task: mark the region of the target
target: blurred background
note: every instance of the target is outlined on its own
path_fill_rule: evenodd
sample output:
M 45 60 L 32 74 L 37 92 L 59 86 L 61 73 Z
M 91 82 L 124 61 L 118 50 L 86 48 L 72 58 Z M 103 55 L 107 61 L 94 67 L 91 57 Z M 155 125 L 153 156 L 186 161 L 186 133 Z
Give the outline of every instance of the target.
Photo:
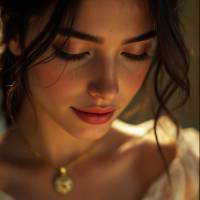
M 189 127 L 193 127 L 199 130 L 199 0 L 187 0 L 182 13 L 182 19 L 186 29 L 185 38 L 189 49 L 191 53 L 191 65 L 189 74 L 189 78 L 191 83 L 191 97 L 185 105 L 185 106 L 179 109 L 175 113 L 180 121 L 182 127 L 184 128 Z M 142 91 L 139 91 L 137 95 L 129 105 L 125 111 L 119 116 L 119 119 L 134 124 L 140 123 L 144 120 L 139 120 L 138 119 L 138 114 L 134 115 L 128 119 L 124 117 L 127 112 L 136 107 L 136 102 L 140 101 L 142 97 Z M 0 133 L 5 127 L 5 123 L 3 118 L 0 113 Z M 150 106 L 148 106 L 147 115 L 145 120 L 151 119 L 150 110 Z M 1 98 L 1 92 L 0 94 L 0 100 Z

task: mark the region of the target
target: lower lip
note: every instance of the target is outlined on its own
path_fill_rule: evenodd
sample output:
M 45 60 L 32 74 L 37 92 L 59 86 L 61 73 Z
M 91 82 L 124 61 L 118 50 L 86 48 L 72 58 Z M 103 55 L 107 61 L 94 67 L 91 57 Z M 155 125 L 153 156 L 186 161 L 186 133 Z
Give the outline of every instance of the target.
M 110 112 L 101 114 L 95 113 L 91 113 L 80 111 L 76 109 L 72 108 L 72 109 L 79 118 L 85 122 L 89 124 L 94 124 L 98 125 L 99 124 L 103 124 L 109 121 L 112 117 L 115 111 Z

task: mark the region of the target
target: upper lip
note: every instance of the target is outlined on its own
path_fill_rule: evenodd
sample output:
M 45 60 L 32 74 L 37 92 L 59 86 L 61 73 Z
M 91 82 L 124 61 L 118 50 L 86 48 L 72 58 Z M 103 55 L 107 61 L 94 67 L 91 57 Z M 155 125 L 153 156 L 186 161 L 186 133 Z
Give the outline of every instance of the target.
M 108 107 L 102 107 L 94 106 L 96 107 L 81 108 L 74 108 L 74 109 L 85 112 L 92 113 L 96 113 L 100 114 L 107 113 L 114 111 L 118 108 L 114 107 L 108 106 L 110 107 L 106 106 Z

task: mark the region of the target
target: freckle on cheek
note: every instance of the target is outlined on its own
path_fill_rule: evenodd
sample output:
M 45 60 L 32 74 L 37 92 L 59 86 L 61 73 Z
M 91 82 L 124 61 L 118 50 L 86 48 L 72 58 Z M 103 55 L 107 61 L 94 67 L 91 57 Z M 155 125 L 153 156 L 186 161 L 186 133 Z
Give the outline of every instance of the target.
M 146 71 L 141 71 L 141 72 L 136 74 L 134 73 L 133 75 L 125 76 L 124 79 L 124 83 L 122 83 L 128 85 L 126 86 L 130 88 L 130 87 L 134 90 L 138 88 L 138 90 L 141 86 L 144 80 L 146 73 Z
M 62 77 L 61 75 L 63 72 L 63 68 L 54 67 L 58 65 L 52 65 L 48 64 L 46 65 L 39 65 L 34 68 L 33 67 L 33 72 L 31 76 L 31 79 L 34 80 L 34 84 L 36 82 L 38 84 L 44 87 L 47 87 L 53 84 L 61 77 Z M 37 74 L 37 76 L 34 75 Z

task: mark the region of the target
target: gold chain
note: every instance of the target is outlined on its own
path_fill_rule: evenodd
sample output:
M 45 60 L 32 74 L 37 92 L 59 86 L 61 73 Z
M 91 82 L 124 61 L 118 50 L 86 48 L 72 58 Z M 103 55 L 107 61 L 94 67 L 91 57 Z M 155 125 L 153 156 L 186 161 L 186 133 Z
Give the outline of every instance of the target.
M 80 156 L 73 160 L 68 164 L 64 167 L 65 166 L 59 166 L 49 159 L 41 154 L 41 153 L 33 148 L 25 139 L 19 131 L 18 129 L 15 129 L 15 132 L 20 140 L 21 140 L 25 147 L 37 157 L 44 161 L 45 162 L 49 164 L 56 169 L 58 169 L 62 174 L 66 174 L 67 170 L 71 169 L 73 167 L 81 162 L 94 150 L 97 145 L 98 143 L 99 145 L 100 140 L 99 140 L 93 145 L 84 153 Z

